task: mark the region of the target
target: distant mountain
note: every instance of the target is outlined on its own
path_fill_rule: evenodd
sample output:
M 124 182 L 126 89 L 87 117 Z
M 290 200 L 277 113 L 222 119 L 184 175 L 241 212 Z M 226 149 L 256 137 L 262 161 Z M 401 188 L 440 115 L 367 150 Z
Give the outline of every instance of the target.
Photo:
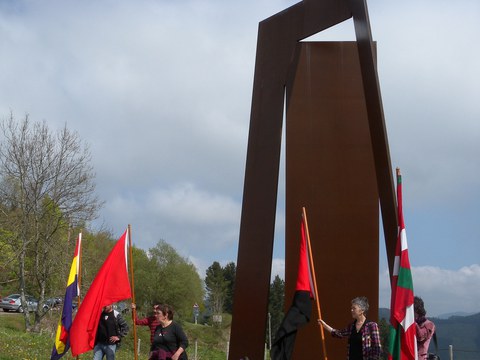
M 477 314 L 473 312 L 467 313 L 469 312 L 465 312 L 457 311 L 459 312 L 455 312 L 443 314 L 434 317 L 436 318 L 443 319 L 447 319 L 453 316 L 468 316 Z
M 480 359 L 480 313 L 467 316 L 451 316 L 447 319 L 433 318 L 431 319 L 436 325 L 439 350 L 439 354 L 442 359 L 449 359 L 449 346 L 452 346 L 454 355 L 454 359 L 469 360 L 476 360 Z M 429 350 L 433 351 L 433 345 L 431 345 Z
M 388 323 L 390 319 L 390 309 L 388 308 L 379 308 L 379 320 L 381 319 L 385 319 Z
M 441 359 L 449 359 L 449 350 L 451 345 L 453 351 L 454 359 L 465 360 L 476 360 L 480 359 L 480 313 L 472 314 L 464 316 L 460 311 L 456 313 L 446 314 L 441 316 L 429 318 L 435 323 L 438 343 L 438 354 Z M 379 319 L 385 319 L 388 323 L 390 316 L 390 309 L 386 308 L 379 308 Z M 435 352 L 435 348 L 433 340 L 430 345 L 430 352 Z

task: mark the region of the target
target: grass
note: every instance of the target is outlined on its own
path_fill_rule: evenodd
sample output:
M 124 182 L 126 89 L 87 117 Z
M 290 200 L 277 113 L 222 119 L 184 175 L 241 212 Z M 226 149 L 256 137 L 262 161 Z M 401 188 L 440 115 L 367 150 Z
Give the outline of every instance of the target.
M 23 314 L 16 314 L 0 315 L 0 360 L 43 360 L 50 359 L 55 337 L 56 325 L 60 316 L 59 312 L 50 312 L 42 321 L 42 331 L 38 333 L 26 333 Z M 225 325 L 217 326 L 212 326 L 188 323 L 184 323 L 183 327 L 189 339 L 188 356 L 190 360 L 194 360 L 196 355 L 196 360 L 225 360 L 226 356 L 231 318 L 227 315 L 223 317 Z M 122 345 L 116 354 L 116 360 L 134 360 L 134 344 L 132 322 L 130 315 L 125 316 L 130 328 L 130 334 L 122 341 Z M 142 326 L 137 326 L 137 337 L 140 341 L 140 352 L 138 359 L 148 359 L 150 333 L 148 327 Z M 92 359 L 92 351 L 79 355 L 79 359 Z M 69 360 L 75 359 L 69 351 L 62 359 Z

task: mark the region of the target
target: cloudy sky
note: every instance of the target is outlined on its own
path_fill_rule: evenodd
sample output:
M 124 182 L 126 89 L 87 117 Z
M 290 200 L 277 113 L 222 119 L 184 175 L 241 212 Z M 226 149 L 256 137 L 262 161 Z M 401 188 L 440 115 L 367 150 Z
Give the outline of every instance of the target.
M 98 194 L 106 203 L 95 226 L 104 226 L 119 236 L 130 223 L 134 243 L 145 250 L 164 239 L 195 264 L 202 276 L 213 261 L 236 261 L 258 22 L 297 2 L 284 0 L 175 0 L 104 0 L 64 1 L 0 0 L 0 118 L 6 118 L 11 111 L 19 119 L 28 113 L 33 121 L 46 121 L 53 130 L 66 125 L 90 145 L 95 170 Z M 480 159 L 477 154 L 480 141 L 480 45 L 480 3 L 476 0 L 432 0 L 414 1 L 370 0 L 368 4 L 373 36 L 378 48 L 378 67 L 393 166 L 402 168 L 404 184 L 404 210 L 416 293 L 426 301 L 431 316 L 457 311 L 478 312 L 480 301 L 480 239 L 478 233 Z M 280 191 L 273 273 L 283 274 L 283 195 Z M 312 40 L 354 40 L 353 23 L 348 21 L 316 36 Z M 385 250 L 382 244 L 380 305 L 389 306 L 389 291 Z

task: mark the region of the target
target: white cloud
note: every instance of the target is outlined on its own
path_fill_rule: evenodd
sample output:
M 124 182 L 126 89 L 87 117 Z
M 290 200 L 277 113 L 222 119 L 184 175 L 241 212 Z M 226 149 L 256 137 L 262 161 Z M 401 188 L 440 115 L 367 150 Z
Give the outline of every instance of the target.
M 285 259 L 281 258 L 273 258 L 272 261 L 271 280 L 272 282 L 277 275 L 282 279 L 285 280 Z
M 53 0 L 37 1 L 0 1 L 0 114 L 7 115 L 11 109 L 18 118 L 28 112 L 35 121 L 45 120 L 52 127 L 68 126 L 90 145 L 97 177 L 98 195 L 107 202 L 99 221 L 120 234 L 130 222 L 135 245 L 148 249 L 161 239 L 166 240 L 201 269 L 205 269 L 214 261 L 236 261 L 258 26 L 259 22 L 297 2 L 288 0 L 249 0 L 238 2 L 203 0 L 158 1 L 154 0 L 110 0 L 71 2 Z M 452 2 L 428 0 L 423 2 L 408 0 L 401 2 L 371 0 L 368 5 L 373 36 L 377 43 L 377 58 L 392 165 L 401 167 L 404 178 L 404 209 L 414 269 L 431 266 L 447 280 L 449 275 L 461 279 L 459 268 L 476 262 L 480 248 L 476 215 L 480 210 L 478 145 L 480 140 L 478 95 L 480 91 L 480 47 L 472 46 L 480 36 L 479 2 L 470 0 Z M 282 273 L 284 193 L 279 193 L 273 268 L 271 274 Z M 353 24 L 349 20 L 341 25 L 335 38 L 320 36 L 324 40 L 352 40 Z M 435 284 L 423 283 L 419 274 L 416 288 L 427 289 Z M 281 169 L 279 189 L 284 189 Z M 454 304 L 470 304 L 455 300 Z
M 447 270 L 439 267 L 427 266 L 412 267 L 412 273 L 415 295 L 420 297 L 424 300 L 426 309 L 429 316 L 438 316 L 444 314 L 453 313 L 458 311 L 469 312 L 480 312 L 479 306 L 480 302 L 480 288 L 478 285 L 480 282 L 480 264 L 474 264 L 472 265 L 463 267 L 457 270 Z M 381 272 L 380 281 L 380 306 L 390 308 L 390 285 L 388 275 L 388 269 Z

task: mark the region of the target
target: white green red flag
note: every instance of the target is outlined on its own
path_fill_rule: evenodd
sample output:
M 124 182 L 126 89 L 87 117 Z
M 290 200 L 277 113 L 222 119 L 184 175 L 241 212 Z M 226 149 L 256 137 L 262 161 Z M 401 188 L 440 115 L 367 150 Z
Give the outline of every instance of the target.
M 397 191 L 398 223 L 399 229 L 398 233 L 394 265 L 391 283 L 391 309 L 390 324 L 389 351 L 388 360 L 416 360 L 418 356 L 416 342 L 416 328 L 414 314 L 414 297 L 412 276 L 408 252 L 407 238 L 406 234 L 403 214 L 402 197 L 402 181 L 399 169 L 397 169 Z

